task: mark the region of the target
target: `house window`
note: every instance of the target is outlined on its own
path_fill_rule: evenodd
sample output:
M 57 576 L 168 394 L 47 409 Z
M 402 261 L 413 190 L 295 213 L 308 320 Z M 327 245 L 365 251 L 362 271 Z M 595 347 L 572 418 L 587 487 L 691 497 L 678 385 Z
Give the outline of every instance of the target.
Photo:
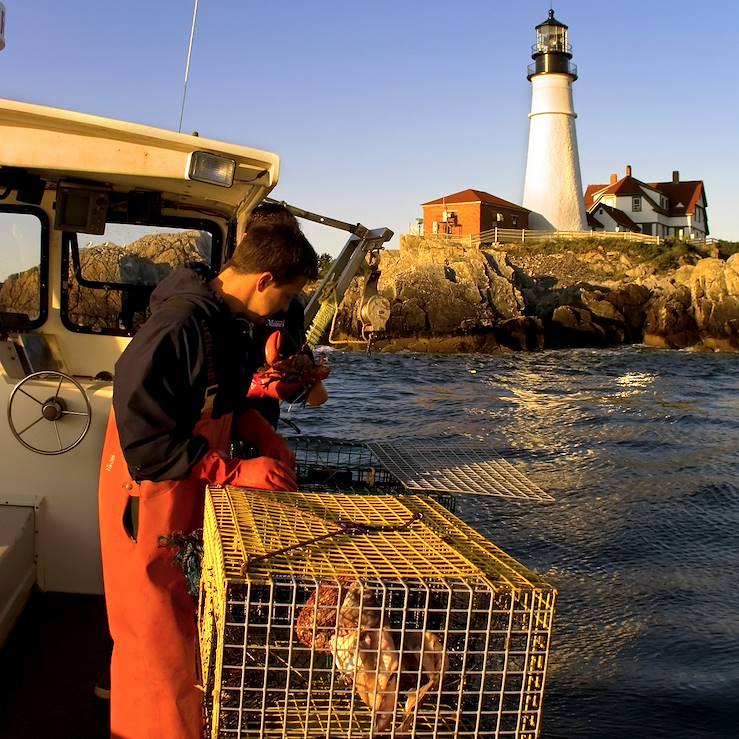
M 632 197 L 632 211 L 635 212 L 639 212 L 642 210 L 641 203 L 641 196 L 636 196 Z
M 511 221 L 512 221 L 512 225 L 515 229 L 517 227 L 518 223 L 518 217 L 516 216 L 512 216 Z

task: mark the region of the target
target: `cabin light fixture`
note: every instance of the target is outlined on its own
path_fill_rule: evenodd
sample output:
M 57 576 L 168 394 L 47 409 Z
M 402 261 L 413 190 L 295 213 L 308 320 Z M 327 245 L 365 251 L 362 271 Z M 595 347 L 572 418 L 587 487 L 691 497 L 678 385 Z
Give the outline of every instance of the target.
M 232 187 L 236 166 L 235 160 L 202 151 L 191 152 L 189 163 L 188 175 L 190 179 L 224 187 Z

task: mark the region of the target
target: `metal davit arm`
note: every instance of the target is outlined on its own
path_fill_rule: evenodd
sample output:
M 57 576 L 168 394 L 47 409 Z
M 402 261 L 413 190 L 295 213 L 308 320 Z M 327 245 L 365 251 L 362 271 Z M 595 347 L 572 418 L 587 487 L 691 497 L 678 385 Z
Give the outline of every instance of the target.
M 308 344 L 314 345 L 318 343 L 331 322 L 335 313 L 354 277 L 364 271 L 365 275 L 358 315 L 363 327 L 363 334 L 367 335 L 384 329 L 389 313 L 389 306 L 386 299 L 378 295 L 376 286 L 379 276 L 379 251 L 394 233 L 385 227 L 367 232 L 362 238 L 352 235 L 347 241 L 339 255 L 334 261 L 318 287 L 311 297 L 305 309 L 305 323 Z
M 307 340 L 310 345 L 317 345 L 331 321 L 354 277 L 364 271 L 365 277 L 358 313 L 359 318 L 363 325 L 363 335 L 367 335 L 384 329 L 389 313 L 389 303 L 377 293 L 377 282 L 379 278 L 379 252 L 394 234 L 390 229 L 382 228 L 370 230 L 360 224 L 351 224 L 297 208 L 286 203 L 282 203 L 294 216 L 342 230 L 348 231 L 351 235 L 308 302 L 304 311 Z M 268 198 L 266 202 L 280 202 Z

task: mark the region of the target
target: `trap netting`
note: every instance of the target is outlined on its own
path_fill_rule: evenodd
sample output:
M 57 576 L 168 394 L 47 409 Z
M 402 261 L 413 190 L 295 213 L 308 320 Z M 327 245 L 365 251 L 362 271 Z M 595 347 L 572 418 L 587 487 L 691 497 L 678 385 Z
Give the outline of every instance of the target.
M 553 498 L 487 444 L 462 438 L 446 437 L 431 440 L 407 438 L 382 441 L 363 441 L 341 440 L 322 436 L 301 435 L 287 438 L 296 455 L 298 482 L 301 490 L 317 490 L 321 491 L 410 493 L 429 496 L 454 512 L 456 498 L 462 496 L 493 496 L 515 501 L 552 502 Z
M 408 489 L 381 461 L 366 442 L 313 435 L 302 435 L 285 438 L 295 454 L 298 485 L 302 491 L 390 494 L 408 494 Z M 441 490 L 428 491 L 431 497 L 453 513 L 456 507 L 456 500 L 454 496 Z
M 210 488 L 207 492 L 204 535 L 205 548 L 199 607 L 201 657 L 209 737 L 367 737 L 376 735 L 426 737 L 537 737 L 539 730 L 556 591 L 434 501 L 416 496 L 277 493 L 231 488 Z

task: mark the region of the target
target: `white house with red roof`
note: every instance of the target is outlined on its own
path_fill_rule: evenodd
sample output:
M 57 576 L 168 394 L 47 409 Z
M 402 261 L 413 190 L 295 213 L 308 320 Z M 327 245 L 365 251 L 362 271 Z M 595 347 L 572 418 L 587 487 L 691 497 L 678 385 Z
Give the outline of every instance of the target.
M 609 184 L 589 184 L 585 192 L 585 204 L 588 214 L 588 224 L 593 230 L 614 231 L 633 231 L 656 236 L 677 238 L 683 240 L 705 240 L 709 233 L 706 209 L 707 203 L 703 181 L 680 181 L 679 171 L 673 171 L 672 181 L 666 182 L 645 183 L 632 176 L 631 166 L 627 166 L 625 176 L 619 179 L 616 173 L 612 173 Z

